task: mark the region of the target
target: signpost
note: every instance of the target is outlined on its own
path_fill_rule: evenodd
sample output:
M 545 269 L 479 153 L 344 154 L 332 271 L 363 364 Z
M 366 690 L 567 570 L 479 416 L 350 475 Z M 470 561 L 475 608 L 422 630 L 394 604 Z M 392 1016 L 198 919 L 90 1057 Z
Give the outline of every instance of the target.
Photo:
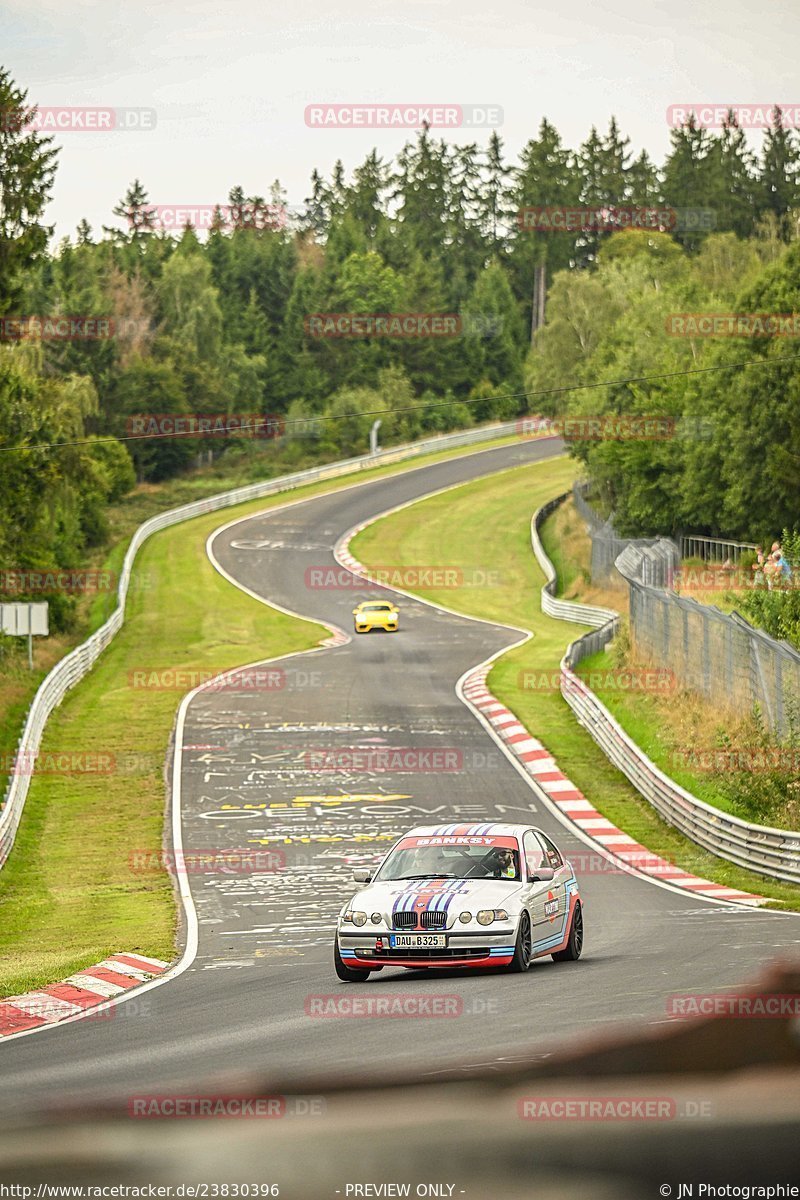
M 27 636 L 29 668 L 33 670 L 32 640 L 33 636 L 49 636 L 48 602 L 14 602 L 12 603 L 0 603 L 0 632 L 12 636 Z

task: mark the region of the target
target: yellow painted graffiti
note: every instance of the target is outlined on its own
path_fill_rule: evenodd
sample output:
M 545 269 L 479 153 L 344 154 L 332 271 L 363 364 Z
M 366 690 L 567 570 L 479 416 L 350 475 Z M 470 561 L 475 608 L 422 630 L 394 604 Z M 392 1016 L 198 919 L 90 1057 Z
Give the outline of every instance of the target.
M 342 794 L 340 795 L 299 795 L 288 801 L 240 805 L 222 804 L 219 811 L 242 810 L 260 811 L 264 810 L 296 808 L 305 808 L 313 806 L 337 807 L 349 803 L 382 803 L 398 801 L 413 798 L 409 795 L 399 794 Z

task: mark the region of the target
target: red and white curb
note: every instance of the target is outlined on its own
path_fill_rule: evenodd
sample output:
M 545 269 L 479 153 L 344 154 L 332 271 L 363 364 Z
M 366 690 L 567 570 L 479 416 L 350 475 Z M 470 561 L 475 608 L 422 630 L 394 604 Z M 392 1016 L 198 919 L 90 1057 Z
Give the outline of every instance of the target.
M 369 569 L 352 555 L 349 550 L 349 541 L 353 538 L 372 522 L 365 522 L 348 531 L 347 540 L 341 547 L 337 547 L 336 558 L 339 563 L 347 569 L 364 578 L 369 579 Z
M 763 897 L 700 878 L 655 855 L 604 817 L 560 769 L 552 755 L 525 727 L 514 714 L 487 689 L 486 680 L 491 664 L 481 664 L 463 680 L 462 694 L 485 719 L 560 814 L 579 829 L 584 840 L 593 840 L 607 857 L 611 856 L 630 871 L 648 876 L 662 883 L 711 900 L 756 907 L 765 902 Z M 350 529 L 336 548 L 336 558 L 342 566 L 365 578 L 369 578 L 369 569 L 353 556 L 349 549 L 350 540 L 380 517 Z
M 545 793 L 552 804 L 587 836 L 598 843 L 602 849 L 630 868 L 692 893 L 717 900 L 756 906 L 763 902 L 764 898 L 700 878 L 655 855 L 600 814 L 577 787 L 561 772 L 551 754 L 486 687 L 487 667 L 480 667 L 468 676 L 463 687 L 464 695 L 481 713 L 522 764 L 524 769 Z
M 0 1037 L 46 1026 L 51 1026 L 101 1004 L 160 975 L 167 970 L 169 963 L 136 954 L 114 954 L 95 966 L 86 968 L 62 982 L 22 995 L 0 1000 Z

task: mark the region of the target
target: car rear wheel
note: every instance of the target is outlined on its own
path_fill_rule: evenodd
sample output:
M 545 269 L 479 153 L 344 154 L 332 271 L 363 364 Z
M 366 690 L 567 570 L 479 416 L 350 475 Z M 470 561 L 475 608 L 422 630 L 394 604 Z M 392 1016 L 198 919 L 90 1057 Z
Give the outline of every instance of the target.
M 576 901 L 570 928 L 569 936 L 565 948 L 551 955 L 555 962 L 576 961 L 581 957 L 583 942 L 583 930 L 582 909 L 580 901 Z
M 529 969 L 532 952 L 532 941 L 530 917 L 526 910 L 523 910 L 518 928 L 515 946 L 515 952 L 512 960 L 508 968 L 510 972 L 525 972 Z
M 334 944 L 334 965 L 337 976 L 341 981 L 352 983 L 363 982 L 368 979 L 370 972 L 367 970 L 351 968 L 344 963 L 341 956 L 337 937 Z

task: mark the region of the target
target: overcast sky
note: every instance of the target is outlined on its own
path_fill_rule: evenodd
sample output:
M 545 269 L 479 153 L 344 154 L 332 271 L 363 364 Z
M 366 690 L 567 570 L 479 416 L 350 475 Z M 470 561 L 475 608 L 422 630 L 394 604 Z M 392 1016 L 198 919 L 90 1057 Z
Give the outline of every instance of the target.
M 84 215 L 96 229 L 112 222 L 111 209 L 134 177 L 139 177 L 157 205 L 223 203 L 231 186 L 240 183 L 248 194 L 268 195 L 270 182 L 278 176 L 295 206 L 306 196 L 313 166 L 327 174 L 340 156 L 349 172 L 373 146 L 390 159 L 412 133 L 396 130 L 314 129 L 305 124 L 306 105 L 327 103 L 490 104 L 503 109 L 501 132 L 508 157 L 515 157 L 545 114 L 573 147 L 583 140 L 593 122 L 604 129 L 612 112 L 637 151 L 644 147 L 660 162 L 669 145 L 667 106 L 680 102 L 800 104 L 800 34 L 796 2 L 617 0 L 601 5 L 585 0 L 545 5 L 514 0 L 494 5 L 486 0 L 338 0 L 280 4 L 259 0 L 143 0 L 0 0 L 1 63 L 40 106 L 123 106 L 156 110 L 156 128 L 146 132 L 69 132 L 56 137 L 62 149 L 49 219 L 66 235 Z M 487 142 L 487 129 L 458 129 L 451 140 Z

